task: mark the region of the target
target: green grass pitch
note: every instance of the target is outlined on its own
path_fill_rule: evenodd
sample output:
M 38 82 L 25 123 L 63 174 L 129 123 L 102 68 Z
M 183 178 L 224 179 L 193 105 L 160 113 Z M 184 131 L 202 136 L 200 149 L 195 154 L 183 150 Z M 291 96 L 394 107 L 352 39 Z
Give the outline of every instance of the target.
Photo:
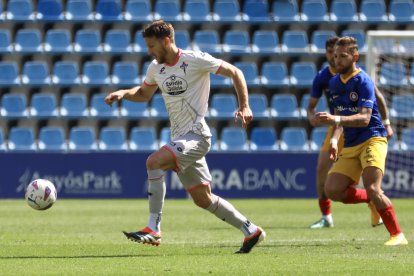
M 267 232 L 266 240 L 247 255 L 232 254 L 240 247 L 243 238 L 241 232 L 220 221 L 208 212 L 198 208 L 189 200 L 166 200 L 162 226 L 164 242 L 158 247 L 134 243 L 123 237 L 122 230 L 132 231 L 144 227 L 147 222 L 147 200 L 64 200 L 60 199 L 51 209 L 42 212 L 33 210 L 22 200 L 0 200 L 0 275 L 157 275 L 161 274 L 176 275 L 376 275 L 414 275 L 414 199 L 394 199 L 393 201 L 400 224 L 409 242 L 408 246 L 386 247 L 382 244 L 389 238 L 384 226 L 372 228 L 370 224 L 370 214 L 366 204 L 353 205 L 333 204 L 335 228 L 318 230 L 307 229 L 308 225 L 320 218 L 316 200 L 229 200 L 242 212 Z

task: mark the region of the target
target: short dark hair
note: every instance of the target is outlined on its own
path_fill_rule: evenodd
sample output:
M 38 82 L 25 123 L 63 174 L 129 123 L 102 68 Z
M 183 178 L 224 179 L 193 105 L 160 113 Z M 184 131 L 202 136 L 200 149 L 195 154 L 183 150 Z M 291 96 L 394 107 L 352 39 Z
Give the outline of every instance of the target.
M 358 52 L 358 46 L 356 38 L 348 36 L 344 36 L 346 37 L 342 37 L 336 42 L 335 46 L 347 46 L 349 51 L 352 54 L 356 54 L 354 53 Z
M 332 36 L 328 38 L 325 43 L 325 49 L 334 47 L 336 43 L 339 39 L 339 37 L 337 36 Z
M 163 20 L 156 20 L 147 25 L 142 32 L 142 34 L 144 38 L 149 37 L 163 38 L 168 37 L 173 43 L 174 41 L 174 30 L 173 26 L 169 23 L 167 23 Z

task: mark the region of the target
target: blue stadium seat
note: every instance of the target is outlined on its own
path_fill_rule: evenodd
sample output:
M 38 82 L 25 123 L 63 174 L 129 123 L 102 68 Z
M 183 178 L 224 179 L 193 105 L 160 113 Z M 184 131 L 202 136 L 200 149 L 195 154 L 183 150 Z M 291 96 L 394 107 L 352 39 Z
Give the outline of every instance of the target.
M 360 4 L 360 19 L 362 22 L 369 23 L 373 23 L 375 24 L 388 22 L 388 16 L 386 10 L 386 6 L 384 0 L 362 0 Z
M 94 14 L 92 8 L 92 4 L 91 0 L 67 0 L 65 19 L 69 21 L 73 21 L 86 22 L 93 21 L 94 19 Z
M 67 93 L 65 94 L 64 94 L 61 100 L 60 110 L 60 114 L 63 118 L 72 119 L 80 119 L 89 117 L 89 108 L 88 110 L 86 95 L 83 93 Z
M 0 152 L 4 152 L 7 151 L 7 144 L 6 144 L 4 135 L 3 128 L 0 128 Z
M 23 69 L 22 82 L 23 84 L 31 86 L 38 86 L 49 85 L 50 83 L 50 79 L 48 66 L 46 62 L 44 61 L 27 61 L 24 65 Z
M 151 105 L 150 112 L 151 117 L 152 117 L 156 119 L 167 119 L 168 117 L 168 115 L 167 110 L 165 105 L 164 100 L 161 94 L 156 94 L 152 97 L 151 101 Z
M 98 0 L 96 4 L 95 12 L 95 20 L 99 21 L 108 22 L 119 22 L 123 20 L 121 2 L 120 0 Z
M 33 10 L 33 4 L 31 0 L 8 0 L 7 3 L 6 19 L 10 21 L 21 22 L 30 21 L 34 21 L 35 19 L 35 14 Z
M 396 151 L 400 150 L 400 142 L 398 141 L 398 137 L 397 133 L 394 132 L 394 135 L 389 139 L 388 140 L 388 151 Z
M 13 46 L 11 41 L 11 37 L 10 30 L 5 29 L 1 29 L 0 32 L 0 54 L 8 54 L 12 53 L 13 49 Z
M 210 127 L 211 135 L 212 133 L 211 140 L 211 146 L 210 150 L 213 151 L 218 151 L 220 148 L 218 139 L 217 132 L 216 128 L 212 127 Z
M 306 110 L 308 106 L 310 98 L 310 94 L 304 94 L 302 97 L 301 101 L 300 108 L 301 115 L 303 119 L 307 119 L 307 115 Z M 316 107 L 316 112 L 328 112 L 329 110 L 328 104 L 327 100 L 325 96 L 320 97 L 320 98 Z
M 273 1 L 272 8 L 273 21 L 277 22 L 290 24 L 293 23 L 298 23 L 301 21 L 300 14 L 298 10 L 298 5 L 296 0 L 285 0 L 281 1 Z
M 279 150 L 279 147 L 277 141 L 277 135 L 275 129 L 272 127 L 255 127 L 252 129 L 251 136 L 250 149 L 253 151 L 272 151 Z
M 228 53 L 232 55 L 241 55 L 250 54 L 251 52 L 250 43 L 250 39 L 248 34 L 247 31 L 243 31 L 231 30 L 226 32 L 225 31 L 223 42 L 223 51 L 224 53 Z
M 227 23 L 240 22 L 244 20 L 243 16 L 240 11 L 240 6 L 238 1 L 236 0 L 216 0 L 218 1 L 214 1 L 213 12 L 213 20 L 222 23 Z
M 245 129 L 237 127 L 224 127 L 221 132 L 220 141 L 220 149 L 223 151 L 247 151 L 249 148 L 246 131 Z
M 126 3 L 125 9 L 124 20 L 128 21 L 137 22 L 148 22 L 153 21 L 152 7 L 151 4 L 149 0 L 128 0 Z
M 97 93 L 99 94 L 93 94 L 92 98 L 91 99 L 90 116 L 95 118 L 102 119 L 113 119 L 119 117 L 118 102 L 116 102 L 112 103 L 112 106 L 108 106 L 105 102 L 104 100 L 107 95 L 108 94 L 101 93 Z
M 355 0 L 333 0 L 331 3 L 331 15 L 330 19 L 331 21 L 336 23 L 343 24 L 355 23 L 359 22 L 359 18 L 356 5 Z
M 127 54 L 132 52 L 132 50 L 130 32 L 126 30 L 122 30 L 110 29 L 105 35 L 104 42 L 104 46 L 103 48 L 104 52 L 112 54 Z
M 263 63 L 261 72 L 262 72 L 261 80 L 262 84 L 263 85 L 268 88 L 284 87 L 288 87 L 290 85 L 287 67 L 286 68 L 286 63 L 282 62 L 266 62 L 264 63 Z
M 304 22 L 309 23 L 315 23 L 319 24 L 322 23 L 326 23 L 330 21 L 330 18 L 325 0 L 307 0 L 302 2 L 302 8 L 301 6 L 302 16 L 301 20 Z
M 281 50 L 283 53 L 292 54 L 305 54 L 309 53 L 308 40 L 308 39 L 307 35 L 305 31 L 285 31 L 282 36 L 282 41 Z
M 410 54 L 413 51 L 414 47 L 414 39 L 412 38 L 404 38 L 406 39 L 401 39 L 399 45 L 400 43 L 399 48 L 398 50 L 404 53 Z M 412 66 L 411 68 L 413 68 Z
M 113 65 L 111 81 L 112 81 L 112 84 L 122 87 L 126 87 L 135 86 L 141 83 L 139 76 L 139 74 L 138 67 L 136 62 L 124 62 L 118 61 L 120 62 L 117 62 Z
M 206 0 L 187 0 L 184 4 L 183 19 L 184 21 L 191 22 L 191 24 L 198 23 L 207 23 L 211 22 L 212 18 L 211 14 L 210 13 L 210 5 L 208 1 Z
M 260 31 L 255 31 L 253 35 L 252 50 L 253 53 L 261 55 L 269 55 L 278 54 L 280 53 L 280 49 L 278 36 L 276 32 L 274 31 L 262 31 L 258 30 Z
M 268 102 L 265 94 L 261 93 L 260 94 L 256 93 L 257 94 L 249 94 L 249 102 L 251 110 L 252 110 L 254 119 L 264 120 L 268 120 L 270 116 L 268 105 Z
M 95 54 L 102 53 L 103 49 L 102 48 L 101 42 L 101 38 L 100 34 L 98 30 L 84 29 L 82 29 L 77 31 L 75 36 L 74 51 L 78 53 L 87 54 Z
M 390 110 L 389 110 L 391 118 L 400 119 L 414 119 L 414 95 L 393 95 L 392 97 Z
M 312 129 L 311 133 L 310 146 L 311 150 L 318 151 L 322 146 L 325 139 L 325 137 L 328 131 L 328 127 L 316 127 Z
M 133 127 L 131 130 L 130 136 L 129 145 L 130 150 L 139 151 L 139 150 L 146 151 L 152 151 L 157 149 L 158 147 L 158 143 L 157 141 L 155 129 L 152 127 Z
M 250 23 L 257 23 L 262 24 L 267 23 L 272 21 L 272 18 L 270 17 L 269 8 L 269 4 L 267 0 L 245 0 L 244 3 L 243 8 L 243 12 L 246 16 L 245 22 L 246 21 Z
M 100 151 L 127 151 L 128 149 L 128 142 L 127 144 L 125 129 L 122 127 L 103 127 L 100 131 L 99 139 L 99 143 L 98 143 Z
M 15 52 L 24 53 L 28 53 L 32 54 L 37 53 L 41 53 L 43 49 L 42 48 L 42 41 L 40 31 L 37 29 L 19 29 L 16 33 L 15 41 L 14 46 L 14 50 Z
M 317 30 L 312 33 L 311 46 L 311 51 L 314 53 L 325 54 L 325 44 L 328 38 L 329 39 L 331 37 L 335 37 L 336 35 L 337 34 L 333 31 L 325 30 Z
M 5 15 L 3 7 L 3 1 L 0 1 L 0 21 L 4 21 L 5 17 Z M 0 152 L 1 150 L 1 144 L 0 146 Z
M 271 100 L 270 113 L 272 117 L 278 120 L 297 120 L 301 118 L 296 97 L 294 94 L 274 94 Z
M 291 85 L 300 88 L 309 88 L 312 86 L 313 80 L 317 73 L 316 67 L 314 62 L 294 62 L 292 65 L 291 70 L 291 74 L 290 81 Z
M 381 66 L 379 76 L 379 83 L 383 86 L 391 86 L 395 87 L 408 86 L 408 81 L 407 74 L 405 66 L 402 62 L 397 62 L 393 63 L 387 62 L 385 62 L 381 64 Z
M 101 61 L 89 61 L 84 64 L 83 68 L 82 83 L 86 85 L 92 86 L 96 86 L 107 85 L 110 83 L 109 71 L 107 62 Z
M 212 89 L 213 88 L 222 88 L 231 87 L 232 83 L 230 79 L 221 75 L 215 74 L 210 74 L 210 80 Z
M 135 102 L 124 100 L 121 102 L 121 106 L 120 113 L 121 117 L 129 118 L 133 118 L 140 119 L 147 118 L 151 115 L 150 114 L 148 106 L 148 102 Z
M 149 66 L 151 62 L 152 61 L 147 61 L 145 62 L 144 63 L 142 67 L 141 74 L 142 81 L 141 79 L 142 84 L 145 80 L 145 77 Z
M 65 138 L 65 132 L 63 128 L 64 127 L 42 127 L 39 132 L 39 137 L 38 146 L 39 150 L 44 151 L 62 151 L 64 152 L 68 150 L 68 147 Z
M 30 112 L 30 116 L 35 118 L 44 119 L 54 118 L 58 117 L 59 113 L 58 111 L 57 102 L 55 94 L 49 93 L 37 93 L 32 96 L 31 103 Z
M 6 62 L 0 62 L 0 87 L 8 87 L 18 85 L 20 84 L 20 79 L 18 70 L 17 63 L 13 61 L 10 61 Z
M 391 0 L 389 6 L 389 19 L 391 22 L 395 22 L 401 24 L 405 24 L 414 22 L 414 5 L 412 0 Z
M 243 72 L 248 88 L 249 87 L 258 87 L 260 84 L 260 78 L 259 78 L 257 66 L 255 62 L 236 62 L 233 64 Z
M 220 54 L 222 51 L 218 33 L 214 30 L 197 30 L 194 34 L 193 45 L 194 43 L 193 49 L 197 51 L 201 51 L 206 52 L 212 54 Z
M 98 144 L 96 138 L 96 134 L 94 128 L 90 127 L 73 127 L 70 129 L 69 140 L 69 150 L 72 151 L 96 151 L 98 148 Z
M 154 15 L 154 19 L 162 19 L 168 22 L 181 22 L 183 19 L 181 12 L 179 0 L 157 0 L 155 4 Z
M 180 48 L 184 50 L 191 50 L 190 39 L 190 37 L 188 31 L 184 30 L 179 30 L 175 31 L 175 44 L 176 44 L 178 48 Z
M 237 102 L 236 98 L 234 94 L 214 94 L 211 99 L 211 105 L 209 114 L 209 118 L 222 119 L 226 120 L 234 118 L 236 110 L 237 110 Z
M 0 113 L 3 118 L 10 119 L 15 119 L 28 118 L 29 114 L 29 111 L 27 107 L 27 103 L 26 96 L 23 94 L 11 93 L 7 93 L 3 95 L 2 102 L 0 110 Z
M 59 54 L 67 53 L 71 53 L 73 49 L 71 43 L 70 33 L 69 30 L 65 29 L 51 29 L 47 31 L 45 39 L 44 47 L 44 51 L 48 53 Z
M 401 150 L 407 150 L 411 151 L 414 150 L 414 128 L 403 128 L 401 134 L 401 139 L 400 144 Z
M 9 132 L 8 141 L 8 149 L 11 151 L 28 151 L 33 152 L 37 150 L 37 147 L 35 141 L 35 137 L 33 128 L 29 127 L 12 127 Z
M 164 145 L 169 143 L 171 140 L 171 131 L 169 127 L 163 127 L 160 132 L 159 142 L 159 146 L 160 148 Z
M 62 0 L 38 0 L 36 19 L 39 21 L 49 21 L 56 22 L 64 20 L 64 16 L 62 4 Z
M 52 79 L 52 83 L 59 86 L 72 86 L 79 85 L 80 83 L 80 79 L 79 72 L 78 63 L 73 61 L 59 61 L 54 64 L 54 66 Z
M 280 149 L 286 151 L 308 151 L 309 149 L 308 138 L 306 131 L 303 127 L 284 127 L 282 130 L 281 134 Z
M 142 34 L 142 31 L 138 31 L 135 33 L 134 42 L 134 52 L 138 53 L 147 54 L 148 50 L 148 49 Z
M 341 36 L 349 36 L 354 38 L 357 40 L 358 48 L 360 53 L 365 53 L 366 51 L 365 34 L 364 30 L 360 29 L 348 29 L 343 31 L 342 30 Z
M 411 86 L 414 86 L 414 62 L 412 63 L 411 64 L 410 75 L 409 77 Z M 1 86 L 1 81 L 0 84 Z

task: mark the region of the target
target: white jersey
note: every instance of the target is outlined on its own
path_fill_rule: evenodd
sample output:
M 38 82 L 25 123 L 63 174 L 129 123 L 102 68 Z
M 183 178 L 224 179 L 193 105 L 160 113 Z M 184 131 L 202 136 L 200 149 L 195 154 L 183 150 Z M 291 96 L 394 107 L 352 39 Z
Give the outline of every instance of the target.
M 208 109 L 208 102 L 210 91 L 210 73 L 217 73 L 223 61 L 203 52 L 179 49 L 175 64 L 160 64 L 154 59 L 148 68 L 144 84 L 150 86 L 157 85 L 161 90 L 169 116 L 171 127 L 171 136 L 173 139 L 186 134 L 191 131 L 205 137 L 210 137 L 211 133 L 209 128 L 205 121 L 205 116 Z

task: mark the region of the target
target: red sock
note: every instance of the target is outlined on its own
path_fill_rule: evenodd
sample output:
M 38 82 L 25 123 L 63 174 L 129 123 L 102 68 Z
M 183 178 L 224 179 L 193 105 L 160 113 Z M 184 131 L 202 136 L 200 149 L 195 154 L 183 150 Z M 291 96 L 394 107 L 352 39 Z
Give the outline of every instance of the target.
M 331 200 L 329 199 L 319 199 L 319 206 L 321 211 L 324 216 L 331 214 Z
M 349 188 L 348 186 L 346 198 L 344 199 L 343 203 L 348 204 L 365 203 L 363 202 L 368 203 L 369 201 L 367 193 L 365 189 L 357 189 L 353 187 L 350 186 Z
M 401 230 L 396 219 L 393 207 L 391 206 L 393 205 L 390 205 L 385 208 L 378 211 L 382 219 L 385 226 L 391 235 L 393 236 L 397 235 L 401 233 Z

